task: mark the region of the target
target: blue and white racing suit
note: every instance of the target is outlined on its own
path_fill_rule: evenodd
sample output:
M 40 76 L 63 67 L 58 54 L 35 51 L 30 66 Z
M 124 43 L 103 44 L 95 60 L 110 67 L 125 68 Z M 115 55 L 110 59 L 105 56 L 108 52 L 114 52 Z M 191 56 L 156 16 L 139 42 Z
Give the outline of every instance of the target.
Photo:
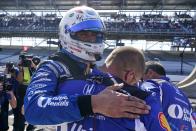
M 69 69 L 61 63 L 57 61 L 48 60 L 43 64 L 39 67 L 35 74 L 33 75 L 32 80 L 27 90 L 24 103 L 25 113 L 25 117 L 28 122 L 35 125 L 55 125 L 62 124 L 58 128 L 59 131 L 61 129 L 73 131 L 80 130 L 93 130 L 93 129 L 101 131 L 108 130 L 116 131 L 127 130 L 143 130 L 141 131 L 150 130 L 160 130 L 165 131 L 170 129 L 168 125 L 164 115 L 163 115 L 159 101 L 154 97 L 154 93 L 145 98 L 146 102 L 152 107 L 151 111 L 149 115 L 144 115 L 139 119 L 115 119 L 111 118 L 98 114 L 92 115 L 92 110 L 89 105 L 90 101 L 89 96 L 92 94 L 96 94 L 106 88 L 106 86 L 96 81 L 93 81 L 91 75 L 88 80 L 84 79 L 74 79 L 70 73 Z M 59 82 L 59 77 L 66 77 L 66 80 L 63 82 Z M 66 122 L 70 122 L 65 129 L 63 124 Z M 82 65 L 81 68 L 85 68 L 85 65 Z M 99 71 L 95 71 L 93 76 Z M 137 89 L 136 93 L 141 92 Z M 90 117 L 84 117 L 88 115 Z M 106 76 L 103 74 L 104 78 Z
M 172 131 L 192 131 L 191 120 L 191 116 L 192 108 L 188 99 L 185 94 L 181 91 L 173 84 L 172 83 L 168 77 L 161 77 L 161 79 L 153 79 L 145 81 L 141 86 L 141 88 L 145 90 L 149 90 L 157 93 L 158 95 L 159 93 L 160 100 L 162 104 L 163 112 L 167 119 Z
M 128 85 L 124 86 L 122 92 L 126 92 L 129 94 L 142 97 L 142 95 L 146 95 L 145 102 L 150 105 L 152 109 L 151 108 L 150 114 L 141 116 L 140 119 L 127 119 L 125 118 L 119 119 L 107 117 L 100 114 L 95 114 L 88 117 L 86 117 L 82 120 L 73 122 L 68 124 L 67 127 L 63 126 L 60 127 L 63 129 L 69 131 L 76 131 L 80 130 L 85 131 L 90 131 L 94 130 L 99 131 L 128 131 L 130 130 L 143 131 L 147 130 L 152 131 L 158 130 L 156 131 L 168 131 L 171 129 L 170 128 L 165 117 L 162 112 L 160 103 L 157 99 L 157 97 L 150 93 L 145 92 L 140 89 L 135 87 L 131 87 Z M 101 79 L 102 80 L 101 78 L 105 79 L 106 77 L 110 78 L 114 81 L 114 78 L 110 75 L 101 73 L 102 72 L 95 71 L 91 78 L 90 77 L 87 81 L 83 81 L 83 86 L 78 87 L 74 86 L 73 81 L 66 82 L 62 83 L 59 87 L 59 93 L 66 93 L 70 95 L 76 94 L 83 95 L 96 94 L 106 88 L 104 84 L 108 85 L 106 83 L 100 84 L 102 82 L 98 82 L 94 79 L 97 74 L 97 78 Z M 123 81 L 117 78 L 115 78 L 116 82 L 118 83 L 122 83 Z M 64 86 L 68 84 L 73 86 Z
M 67 122 L 76 121 L 81 119 L 85 116 L 88 115 L 93 114 L 91 106 L 91 96 L 89 95 L 83 96 L 79 96 L 79 94 L 72 94 L 72 95 L 65 93 L 59 93 L 58 87 L 60 78 L 64 77 L 65 79 L 73 82 L 72 85 L 67 84 L 66 86 L 71 87 L 69 86 L 79 87 L 82 85 L 81 80 L 75 80 L 72 76 L 69 69 L 60 62 L 51 60 L 47 60 L 39 66 L 37 70 L 32 77 L 32 79 L 26 91 L 24 102 L 25 117 L 27 121 L 31 124 L 36 125 L 54 125 L 61 124 L 65 122 Z M 82 73 L 86 69 L 85 65 L 81 63 L 76 61 L 76 63 L 81 67 L 81 71 Z M 68 54 L 64 54 L 69 57 Z

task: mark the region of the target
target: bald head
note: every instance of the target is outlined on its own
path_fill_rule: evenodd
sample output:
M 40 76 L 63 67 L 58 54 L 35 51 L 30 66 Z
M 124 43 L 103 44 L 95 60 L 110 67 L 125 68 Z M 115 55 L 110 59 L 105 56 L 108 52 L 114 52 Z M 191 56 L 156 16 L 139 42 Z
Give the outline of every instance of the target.
M 121 76 L 123 71 L 133 70 L 138 76 L 138 77 L 142 77 L 142 75 L 144 71 L 145 66 L 144 57 L 143 53 L 139 50 L 135 48 L 128 46 L 122 46 L 124 47 L 120 47 L 113 50 L 106 59 L 105 61 L 106 67 L 112 69 L 112 73 L 115 75 L 116 75 L 121 78 L 123 76 Z

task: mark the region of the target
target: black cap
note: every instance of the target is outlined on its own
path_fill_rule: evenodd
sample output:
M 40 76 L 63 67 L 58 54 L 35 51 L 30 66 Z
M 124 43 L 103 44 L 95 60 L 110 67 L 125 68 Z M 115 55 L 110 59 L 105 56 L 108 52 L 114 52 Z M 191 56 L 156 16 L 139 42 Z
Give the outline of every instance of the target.
M 34 56 L 32 59 L 32 62 L 36 65 L 38 65 L 40 62 L 41 61 L 39 57 L 38 56 Z

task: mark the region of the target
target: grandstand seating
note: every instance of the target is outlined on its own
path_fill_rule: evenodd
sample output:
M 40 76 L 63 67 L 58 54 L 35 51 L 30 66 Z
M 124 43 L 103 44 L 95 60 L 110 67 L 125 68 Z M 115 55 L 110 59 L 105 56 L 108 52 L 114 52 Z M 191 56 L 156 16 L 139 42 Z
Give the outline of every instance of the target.
M 104 19 L 107 29 L 108 32 L 119 32 L 136 33 L 174 33 L 178 34 L 180 33 L 188 35 L 194 35 L 195 33 L 196 21 L 194 20 L 189 16 L 189 18 L 182 18 L 178 16 L 174 16 L 175 20 L 166 16 L 158 15 L 144 15 L 140 16 L 140 20 L 136 22 L 135 18 L 130 16 L 126 16 L 125 14 L 123 15 L 119 15 L 115 17 L 114 16 L 109 19 Z M 19 33 L 19 34 L 23 32 L 43 32 L 41 33 L 48 32 L 52 32 L 57 33 L 58 31 L 58 25 L 61 19 L 62 18 L 58 17 L 54 14 L 48 14 L 44 16 L 38 16 L 34 14 L 27 15 L 23 14 L 16 16 L 9 16 L 4 14 L 0 14 L 0 32 L 3 33 Z

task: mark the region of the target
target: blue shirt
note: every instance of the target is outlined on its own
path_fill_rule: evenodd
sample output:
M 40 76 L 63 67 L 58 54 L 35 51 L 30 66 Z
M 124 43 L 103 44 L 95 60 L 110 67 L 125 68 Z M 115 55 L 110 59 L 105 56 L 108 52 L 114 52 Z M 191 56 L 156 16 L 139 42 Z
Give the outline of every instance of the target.
M 109 130 L 114 131 L 118 131 L 139 130 L 143 131 L 148 130 L 153 131 L 157 130 L 161 131 L 165 131 L 170 129 L 164 115 L 163 115 L 160 103 L 155 94 L 156 93 L 154 93 L 149 95 L 149 96 L 145 98 L 146 103 L 150 105 L 152 109 L 148 115 L 142 115 L 139 119 L 111 118 L 100 114 L 96 114 L 92 116 L 86 117 L 82 120 L 74 122 L 68 124 L 67 129 L 69 131 L 73 131 L 84 130 L 88 131 L 92 130 L 101 131 L 109 131 Z M 81 81 L 81 86 L 77 88 L 74 84 L 74 81 L 70 81 L 63 83 L 59 86 L 59 93 L 65 93 L 69 95 L 74 95 L 72 94 L 79 95 L 83 95 L 96 94 L 106 88 L 106 86 L 97 81 L 90 78 L 89 77 L 88 81 Z M 96 71 L 94 75 L 98 75 L 98 79 L 109 77 L 111 77 L 111 75 L 101 73 Z M 66 86 L 66 85 L 70 85 L 71 86 Z M 133 88 L 135 87 L 131 87 L 129 88 Z M 121 82 L 123 81 L 118 81 Z
M 157 93 L 160 98 L 161 104 L 162 102 L 163 111 L 168 121 L 170 126 L 172 129 L 172 131 L 192 131 L 191 120 L 191 111 L 192 109 L 189 101 L 185 94 L 180 90 L 171 82 L 170 81 L 168 77 L 161 77 L 161 79 L 156 79 L 148 80 L 141 85 L 142 90 L 143 89 L 152 91 Z

